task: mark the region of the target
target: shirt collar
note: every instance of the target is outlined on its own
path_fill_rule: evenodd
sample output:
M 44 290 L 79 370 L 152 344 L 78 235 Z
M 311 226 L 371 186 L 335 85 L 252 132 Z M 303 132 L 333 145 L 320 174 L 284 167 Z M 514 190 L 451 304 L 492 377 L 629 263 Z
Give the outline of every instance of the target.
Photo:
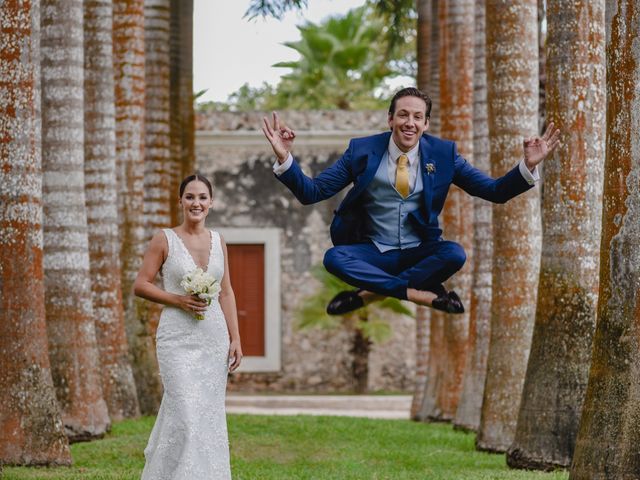
M 412 149 L 407 152 L 403 152 L 395 143 L 392 136 L 389 141 L 388 151 L 389 157 L 393 163 L 397 163 L 397 160 L 400 155 L 403 154 L 407 155 L 409 163 L 412 167 L 418 159 L 420 142 L 417 143 Z

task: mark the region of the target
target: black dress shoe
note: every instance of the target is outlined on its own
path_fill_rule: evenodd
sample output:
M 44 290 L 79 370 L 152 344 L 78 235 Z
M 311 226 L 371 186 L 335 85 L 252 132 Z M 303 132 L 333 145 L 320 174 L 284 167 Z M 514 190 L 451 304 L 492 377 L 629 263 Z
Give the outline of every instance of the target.
M 436 284 L 424 289 L 430 291 L 437 295 L 439 297 L 445 297 L 449 294 L 445 287 L 441 284 Z
M 453 291 L 449 291 L 446 295 L 441 295 L 432 301 L 432 308 L 452 314 L 459 314 L 464 313 L 464 307 L 460 299 L 457 294 Z
M 358 294 L 359 290 L 354 291 L 343 291 L 337 294 L 329 303 L 325 311 L 330 315 L 342 315 L 358 309 L 364 306 L 364 301 Z
M 448 292 L 448 297 L 450 301 L 451 306 L 452 306 L 454 311 L 450 312 L 451 313 L 461 314 L 465 312 L 465 310 L 460 298 L 459 297 L 456 292 L 452 290 Z

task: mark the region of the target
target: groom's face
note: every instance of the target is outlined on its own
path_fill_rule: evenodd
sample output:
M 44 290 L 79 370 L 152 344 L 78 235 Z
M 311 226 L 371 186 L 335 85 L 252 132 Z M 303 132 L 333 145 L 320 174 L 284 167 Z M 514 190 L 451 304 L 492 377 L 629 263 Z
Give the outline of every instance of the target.
M 424 100 L 418 97 L 410 96 L 406 96 L 397 99 L 394 113 L 388 116 L 388 120 L 389 126 L 392 131 L 392 136 L 395 143 L 402 151 L 407 152 L 418 143 L 423 133 L 427 130 L 429 122 L 426 116 L 426 104 Z

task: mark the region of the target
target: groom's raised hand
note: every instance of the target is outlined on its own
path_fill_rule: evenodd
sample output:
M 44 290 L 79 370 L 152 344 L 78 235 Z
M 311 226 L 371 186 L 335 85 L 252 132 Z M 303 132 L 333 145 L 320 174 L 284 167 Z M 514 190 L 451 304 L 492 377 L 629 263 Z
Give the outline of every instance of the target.
M 280 164 L 284 163 L 288 157 L 295 138 L 295 132 L 281 123 L 277 113 L 273 111 L 273 122 L 271 126 L 267 118 L 263 116 L 263 123 L 262 130 L 265 136 L 270 143 L 275 154 Z
M 552 153 L 555 148 L 560 144 L 560 130 L 556 128 L 553 122 L 550 122 L 545 131 L 542 137 L 532 137 L 523 141 L 524 158 L 525 166 L 531 171 L 547 157 Z

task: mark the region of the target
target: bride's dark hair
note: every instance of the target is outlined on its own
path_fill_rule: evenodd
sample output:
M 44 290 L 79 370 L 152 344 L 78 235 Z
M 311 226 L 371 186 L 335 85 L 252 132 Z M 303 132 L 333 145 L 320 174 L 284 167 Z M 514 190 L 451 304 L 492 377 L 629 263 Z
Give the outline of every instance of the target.
M 187 185 L 193 181 L 199 181 L 203 183 L 207 186 L 210 195 L 212 198 L 212 186 L 210 182 L 207 178 L 200 174 L 196 173 L 188 176 L 182 180 L 179 189 L 179 196 L 182 197 L 185 189 Z

